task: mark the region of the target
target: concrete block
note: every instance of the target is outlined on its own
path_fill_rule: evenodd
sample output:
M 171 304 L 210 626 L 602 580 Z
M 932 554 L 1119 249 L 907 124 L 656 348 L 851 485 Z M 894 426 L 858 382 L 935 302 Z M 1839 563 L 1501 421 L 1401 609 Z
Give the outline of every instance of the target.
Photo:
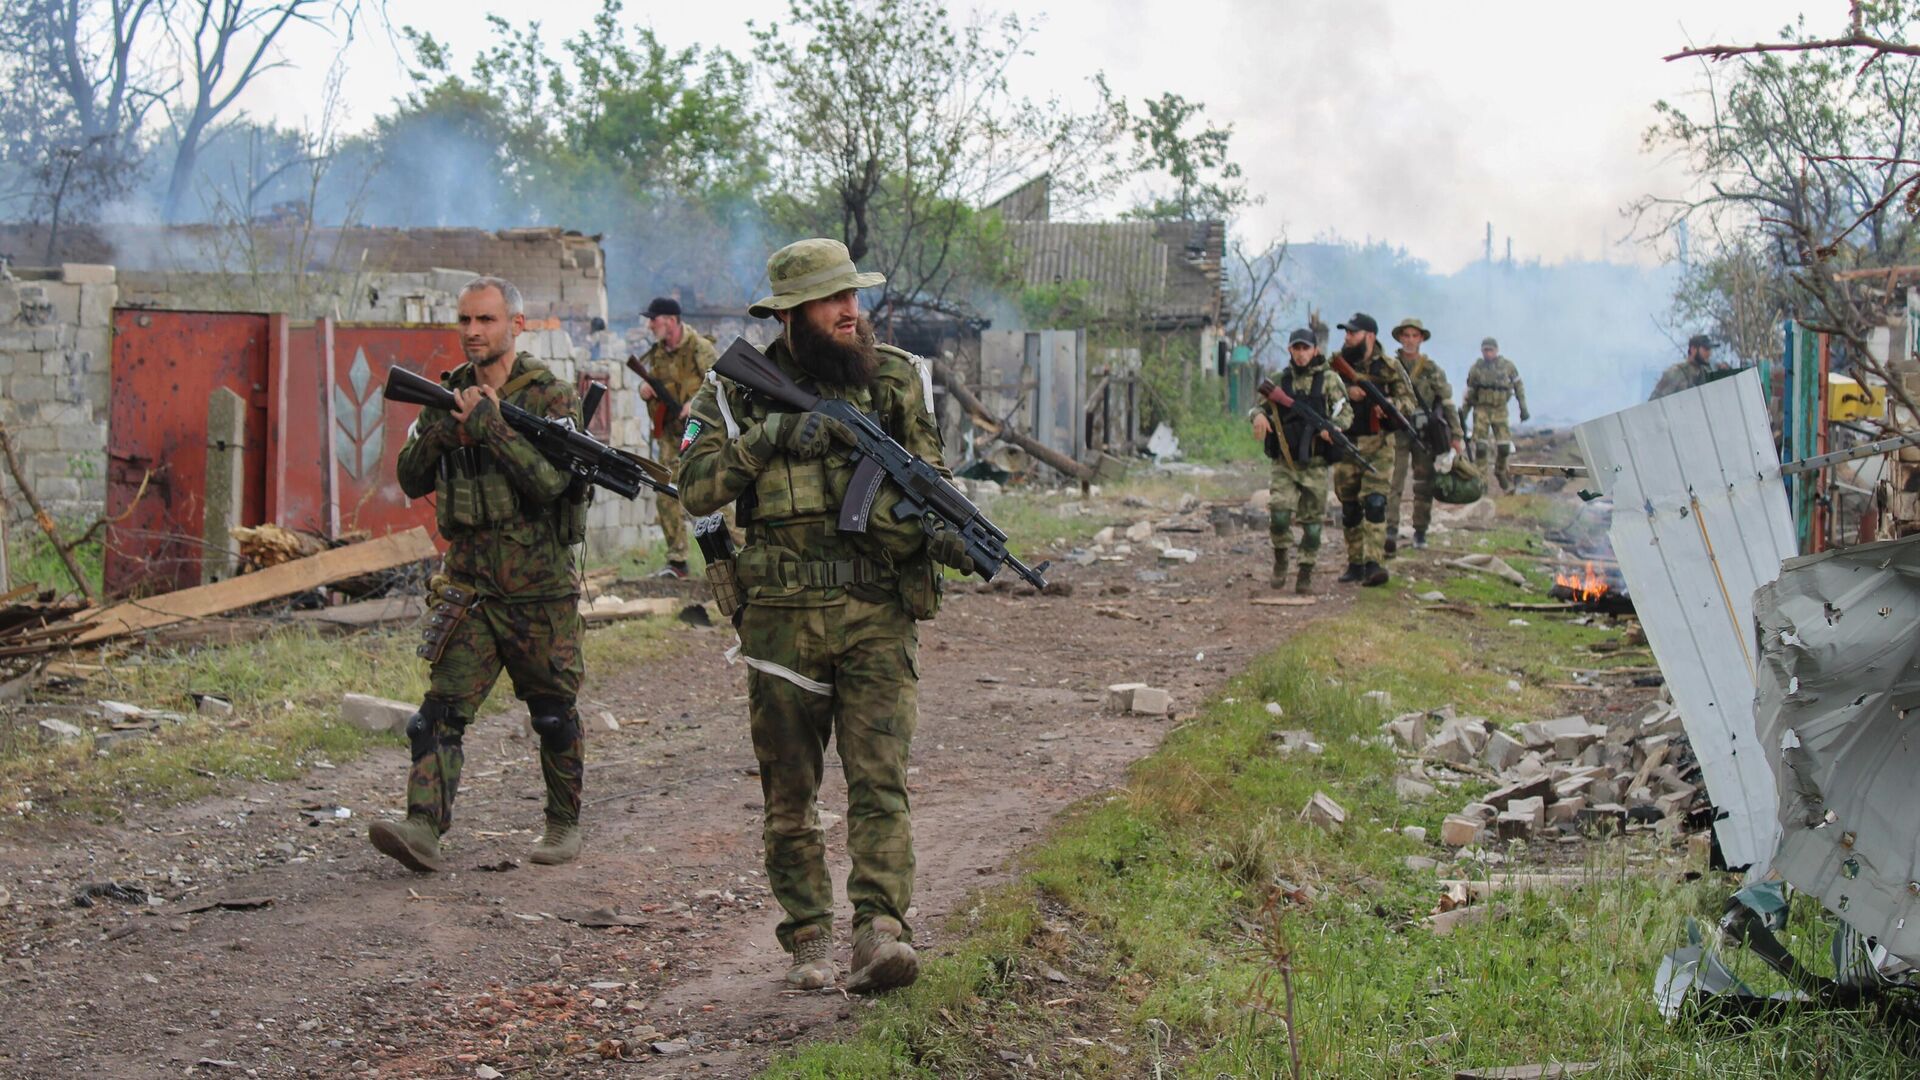
M 1585 809 L 1587 804 L 1584 797 L 1574 796 L 1554 802 L 1546 808 L 1546 817 L 1549 824 L 1577 823 L 1580 812 Z
M 1521 743 L 1503 731 L 1491 731 L 1482 750 L 1482 759 L 1490 769 L 1497 773 L 1503 772 L 1514 765 L 1523 757 L 1525 752 Z
M 1472 802 L 1464 805 L 1459 815 L 1473 818 L 1483 823 L 1490 822 L 1498 815 L 1499 809 L 1489 803 L 1481 802 Z
M 1133 692 L 1130 711 L 1136 714 L 1164 716 L 1171 711 L 1171 695 L 1166 689 L 1152 687 L 1145 687 Z
M 1597 736 L 1589 732 L 1581 732 L 1556 735 L 1552 743 L 1552 753 L 1555 758 L 1562 761 L 1574 761 L 1589 747 L 1595 743 Z
M 97 286 L 114 284 L 116 280 L 116 269 L 113 265 L 98 264 L 67 263 L 62 265 L 62 278 L 65 283 L 75 285 L 90 285 Z
M 1536 828 L 1544 825 L 1546 818 L 1545 810 L 1546 798 L 1539 796 L 1516 799 L 1510 802 L 1503 814 L 1523 814 L 1530 818 Z
M 416 710 L 414 705 L 357 693 L 343 694 L 341 705 L 341 721 L 361 730 L 372 733 L 402 731 Z
M 1467 846 L 1477 842 L 1483 825 L 1478 819 L 1456 815 L 1450 815 L 1442 821 L 1440 839 L 1442 844 L 1456 848 Z
M 1417 751 L 1423 747 L 1427 741 L 1424 715 L 1419 713 L 1409 713 L 1388 722 L 1382 728 L 1390 733 L 1399 745 L 1411 750 Z
M 113 309 L 117 301 L 118 292 L 116 287 L 110 284 L 87 284 L 80 286 L 75 325 L 83 329 L 103 329 L 111 326 Z
M 67 721 L 50 718 L 38 721 L 38 730 L 41 737 L 47 741 L 72 742 L 83 738 L 87 735 L 85 730 Z
M 1417 778 L 1406 776 L 1397 776 L 1394 781 L 1396 796 L 1407 801 L 1420 801 L 1437 795 L 1437 787 Z
M 1540 826 L 1532 814 L 1508 810 L 1501 813 L 1495 822 L 1495 832 L 1500 840 L 1524 840 L 1532 838 Z
M 1550 796 L 1552 790 L 1549 776 L 1544 774 L 1509 784 L 1487 795 L 1482 801 L 1497 810 L 1508 810 L 1514 801 L 1535 798 L 1544 799 Z
M 1123 712 L 1131 711 L 1134 692 L 1147 687 L 1146 683 L 1122 683 L 1106 686 L 1106 707 L 1114 711 Z

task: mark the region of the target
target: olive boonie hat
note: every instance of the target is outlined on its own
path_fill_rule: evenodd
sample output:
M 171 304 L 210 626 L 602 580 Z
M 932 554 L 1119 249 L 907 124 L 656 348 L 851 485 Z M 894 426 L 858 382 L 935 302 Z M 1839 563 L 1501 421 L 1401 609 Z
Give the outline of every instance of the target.
M 1391 336 L 1397 339 L 1403 329 L 1411 328 L 1419 332 L 1422 341 L 1429 340 L 1432 335 L 1417 318 L 1408 317 L 1403 319 L 1392 329 Z
M 1688 345 L 1689 349 L 1696 348 L 1704 348 L 1711 349 L 1715 347 L 1715 343 L 1711 337 L 1705 334 L 1695 334 L 1690 339 Z
M 830 296 L 845 290 L 878 286 L 886 281 L 881 273 L 858 271 L 846 246 L 839 241 L 826 238 L 813 238 L 795 242 L 778 250 L 767 261 L 767 271 L 773 294 L 750 305 L 747 312 L 754 318 L 770 318 L 775 311 L 790 309 L 806 302 Z

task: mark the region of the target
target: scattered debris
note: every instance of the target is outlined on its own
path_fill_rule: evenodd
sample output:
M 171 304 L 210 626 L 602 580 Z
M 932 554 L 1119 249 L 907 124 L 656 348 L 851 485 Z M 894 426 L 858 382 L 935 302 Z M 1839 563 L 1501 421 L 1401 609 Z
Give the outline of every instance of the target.
M 73 742 L 85 738 L 87 734 L 85 730 L 69 722 L 53 718 L 39 720 L 37 726 L 42 738 L 52 741 Z
M 1329 796 L 1322 792 L 1317 791 L 1302 810 L 1299 816 L 1301 820 L 1327 831 L 1337 830 L 1346 820 L 1347 812 Z
M 1106 702 L 1108 708 L 1114 711 L 1150 715 L 1166 715 L 1171 709 L 1171 695 L 1167 690 L 1149 686 L 1143 683 L 1122 683 L 1108 686 Z
M 369 733 L 402 732 L 417 709 L 414 705 L 357 693 L 346 693 L 341 697 L 340 720 L 350 726 Z
M 259 910 L 272 905 L 278 901 L 279 897 L 273 896 L 248 896 L 202 901 L 175 907 L 169 910 L 168 915 L 180 915 L 197 913 L 217 909 L 239 911 Z
M 1600 1062 L 1582 1062 L 1578 1063 L 1549 1063 L 1462 1070 L 1454 1072 L 1454 1080 L 1557 1080 L 1587 1073 L 1600 1069 Z
M 73 906 L 83 908 L 94 907 L 96 899 L 106 899 L 124 903 L 144 905 L 149 903 L 150 895 L 146 887 L 136 884 L 123 885 L 116 882 L 109 881 L 85 884 L 75 894 L 72 901 Z
M 1496 556 L 1485 554 L 1473 554 L 1446 561 L 1445 566 L 1492 575 L 1524 589 L 1528 584 L 1527 579 L 1504 560 Z

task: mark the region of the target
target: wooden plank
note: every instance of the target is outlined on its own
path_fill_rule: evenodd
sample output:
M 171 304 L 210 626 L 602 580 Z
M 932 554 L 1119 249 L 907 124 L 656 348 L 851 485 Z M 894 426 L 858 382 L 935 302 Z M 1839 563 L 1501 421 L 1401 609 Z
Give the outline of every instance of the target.
M 373 573 L 438 556 L 437 551 L 425 528 L 417 528 L 320 553 L 228 580 L 120 604 L 76 616 L 75 621 L 87 624 L 72 643 L 86 644 L 187 620 L 211 616 L 369 573 Z
M 392 596 L 311 610 L 295 611 L 292 616 L 298 621 L 319 622 L 342 626 L 361 627 L 411 620 L 424 616 L 426 609 L 426 599 L 421 596 Z
M 1259 606 L 1297 607 L 1313 606 L 1319 602 L 1318 598 L 1307 596 L 1296 596 L 1292 597 L 1261 597 L 1252 599 L 1249 603 Z
M 597 624 L 628 619 L 677 615 L 683 608 L 693 605 L 695 601 L 674 597 L 659 597 L 617 601 L 610 597 L 602 597 L 590 602 L 582 601 L 580 611 L 584 621 L 588 624 Z

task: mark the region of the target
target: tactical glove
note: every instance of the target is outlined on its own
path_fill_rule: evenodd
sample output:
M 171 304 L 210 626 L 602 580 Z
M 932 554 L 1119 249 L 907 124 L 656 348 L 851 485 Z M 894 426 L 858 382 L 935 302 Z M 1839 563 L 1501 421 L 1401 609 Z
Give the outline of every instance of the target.
M 929 515 L 926 542 L 927 556 L 936 563 L 966 572 L 974 572 L 975 568 L 962 537 L 937 516 Z
M 1519 412 L 1519 420 L 1524 423 L 1530 421 L 1530 412 L 1524 407 L 1522 407 Z
M 849 445 L 856 441 L 853 433 L 842 421 L 814 412 L 800 413 L 775 413 L 762 424 L 765 441 L 773 447 L 799 459 L 813 459 L 825 455 L 836 440 Z

